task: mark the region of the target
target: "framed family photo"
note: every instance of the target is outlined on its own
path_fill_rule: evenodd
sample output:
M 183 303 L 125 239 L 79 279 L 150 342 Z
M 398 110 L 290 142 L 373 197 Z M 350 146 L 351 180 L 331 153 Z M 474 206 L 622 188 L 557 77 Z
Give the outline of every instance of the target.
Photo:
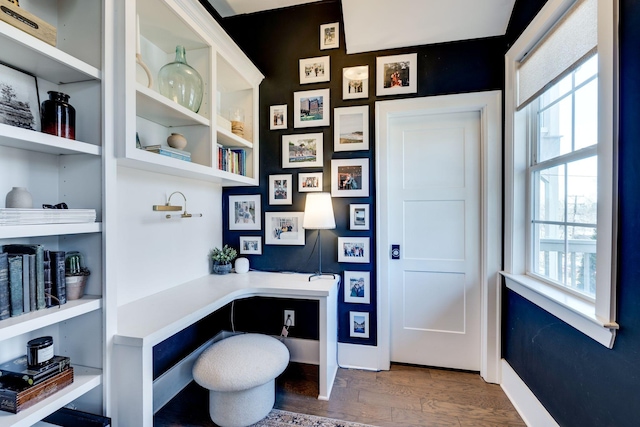
M 305 245 L 305 231 L 302 227 L 304 212 L 265 212 L 265 244 L 272 245 Z
M 369 68 L 368 64 L 363 66 L 356 66 L 343 68 L 343 94 L 342 96 L 343 100 L 354 99 L 368 98 L 369 94 Z
M 350 337 L 369 338 L 369 312 L 355 312 L 351 311 L 353 312 L 349 312 L 350 320 Z
M 0 102 L 2 102 L 2 108 L 0 108 L 0 124 L 4 124 L 8 125 L 37 131 L 41 131 L 40 112 L 40 103 L 36 77 L 32 75 L 0 63 Z
M 323 133 L 312 133 L 308 134 L 282 135 L 282 168 L 294 168 L 319 167 L 323 167 Z
M 350 204 L 350 230 L 370 230 L 369 221 L 369 204 Z
M 377 58 L 376 75 L 376 95 L 379 96 L 414 93 L 417 93 L 417 53 L 412 54 L 396 55 Z
M 293 189 L 292 178 L 292 174 L 282 174 L 278 175 L 269 175 L 269 205 L 292 205 L 292 193 Z
M 229 230 L 261 230 L 261 196 L 257 194 L 255 195 L 233 195 L 229 196 Z
M 323 172 L 316 172 L 314 173 L 298 173 L 298 192 L 321 192 L 323 188 Z
M 344 299 L 345 303 L 353 303 L 370 304 L 370 272 L 366 271 L 344 271 Z
M 338 237 L 338 262 L 363 263 L 370 263 L 370 241 L 369 237 Z
M 343 107 L 334 108 L 334 151 L 348 151 L 369 150 L 369 105 L 365 106 Z
M 322 126 L 330 126 L 330 89 L 320 89 L 318 90 L 312 90 L 308 91 L 294 92 L 294 128 Z
M 335 23 L 325 24 L 320 26 L 320 49 L 323 50 L 330 49 L 334 49 L 339 47 L 339 23 L 337 22 Z
M 262 236 L 240 236 L 239 244 L 240 248 L 239 254 L 255 255 L 262 255 Z
M 333 197 L 369 197 L 369 158 L 358 158 L 356 159 L 331 159 L 331 192 Z
M 330 56 L 324 56 L 322 57 L 308 58 L 299 60 L 299 70 L 300 84 L 304 84 L 330 81 Z
M 270 130 L 287 129 L 287 103 L 282 105 L 278 105 L 270 106 Z

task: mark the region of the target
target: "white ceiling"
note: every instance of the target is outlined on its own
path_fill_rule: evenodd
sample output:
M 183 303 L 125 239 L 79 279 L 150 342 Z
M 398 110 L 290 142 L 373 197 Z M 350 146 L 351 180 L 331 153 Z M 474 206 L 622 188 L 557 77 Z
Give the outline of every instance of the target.
M 380 50 L 504 35 L 516 0 L 341 0 L 342 4 L 346 50 L 348 54 Z M 224 17 L 292 6 L 320 0 L 208 0 L 221 16 Z

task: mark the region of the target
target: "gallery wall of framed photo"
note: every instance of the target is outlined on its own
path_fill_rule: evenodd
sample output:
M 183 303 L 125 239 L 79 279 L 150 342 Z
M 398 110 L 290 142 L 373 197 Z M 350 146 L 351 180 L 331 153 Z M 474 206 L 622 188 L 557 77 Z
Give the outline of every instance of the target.
M 251 268 L 269 271 L 315 272 L 319 266 L 315 230 L 299 230 L 308 192 L 322 191 L 331 193 L 337 229 L 321 231 L 322 271 L 338 274 L 342 280 L 339 299 L 339 342 L 366 345 L 377 345 L 376 241 L 375 228 L 375 102 L 383 100 L 420 96 L 501 89 L 504 42 L 499 38 L 347 55 L 339 1 L 324 1 L 257 14 L 225 18 L 220 22 L 266 76 L 260 88 L 260 187 L 228 188 L 222 193 L 225 210 L 223 237 L 225 243 L 240 249 L 241 256 L 249 257 Z M 228 204 L 237 196 L 260 199 L 261 228 L 252 230 L 246 229 L 234 230 Z

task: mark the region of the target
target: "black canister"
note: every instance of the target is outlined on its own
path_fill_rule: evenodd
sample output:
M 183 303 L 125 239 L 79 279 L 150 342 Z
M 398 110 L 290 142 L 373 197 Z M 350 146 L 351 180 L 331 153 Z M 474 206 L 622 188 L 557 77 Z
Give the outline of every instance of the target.
M 30 368 L 35 368 L 43 366 L 51 360 L 54 356 L 53 340 L 51 336 L 45 336 L 30 340 L 27 344 L 27 363 Z
M 42 124 L 42 132 L 70 139 L 75 139 L 75 117 L 76 115 L 75 108 L 68 103 L 70 96 L 62 92 L 48 91 L 49 99 L 44 101 L 41 106 Z

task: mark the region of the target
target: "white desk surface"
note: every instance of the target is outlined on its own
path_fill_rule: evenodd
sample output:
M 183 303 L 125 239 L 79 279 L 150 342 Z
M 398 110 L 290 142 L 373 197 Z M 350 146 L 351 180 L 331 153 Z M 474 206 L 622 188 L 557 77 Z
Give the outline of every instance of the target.
M 281 298 L 320 299 L 328 297 L 340 281 L 339 275 L 334 279 L 325 277 L 308 280 L 309 274 L 251 271 L 244 274 L 230 273 L 226 275 L 211 274 L 129 303 L 118 308 L 118 328 L 114 341 L 117 344 L 133 346 L 151 346 L 155 345 L 224 306 L 234 300 L 255 296 L 272 296 Z

